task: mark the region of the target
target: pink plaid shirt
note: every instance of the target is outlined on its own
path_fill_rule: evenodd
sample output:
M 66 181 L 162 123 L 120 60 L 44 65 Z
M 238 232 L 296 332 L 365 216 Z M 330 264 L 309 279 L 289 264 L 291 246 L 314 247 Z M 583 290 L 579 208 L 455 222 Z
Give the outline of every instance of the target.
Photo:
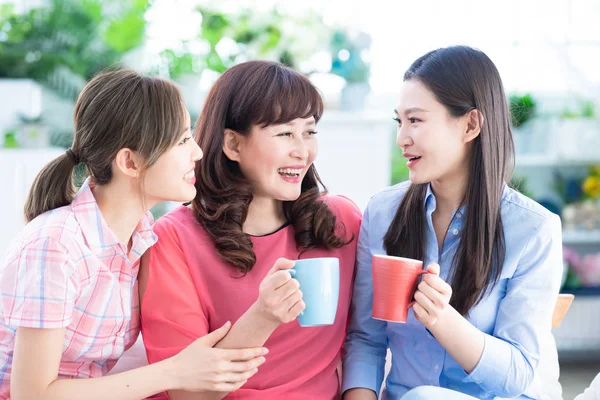
M 59 378 L 87 378 L 104 376 L 111 369 L 123 352 L 134 344 L 139 333 L 139 301 L 137 284 L 140 256 L 158 240 L 152 230 L 152 217 L 149 212 L 140 222 L 132 237 L 132 247 L 127 255 L 127 247 L 120 242 L 103 219 L 87 179 L 71 204 L 42 214 L 28 224 L 0 261 L 0 399 L 9 399 L 10 376 L 16 329 L 20 327 L 47 328 L 67 327 L 59 370 Z

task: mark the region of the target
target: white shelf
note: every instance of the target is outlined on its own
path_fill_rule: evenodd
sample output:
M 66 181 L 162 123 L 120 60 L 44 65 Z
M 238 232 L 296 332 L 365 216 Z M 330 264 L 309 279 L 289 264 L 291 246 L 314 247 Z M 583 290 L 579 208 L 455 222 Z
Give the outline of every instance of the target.
M 516 167 L 540 167 L 563 166 L 567 165 L 578 166 L 583 166 L 591 164 L 600 164 L 600 152 L 599 153 L 599 157 L 592 159 L 587 158 L 583 159 L 564 158 L 551 154 L 516 154 Z
M 562 235 L 564 244 L 600 244 L 600 230 L 563 230 Z

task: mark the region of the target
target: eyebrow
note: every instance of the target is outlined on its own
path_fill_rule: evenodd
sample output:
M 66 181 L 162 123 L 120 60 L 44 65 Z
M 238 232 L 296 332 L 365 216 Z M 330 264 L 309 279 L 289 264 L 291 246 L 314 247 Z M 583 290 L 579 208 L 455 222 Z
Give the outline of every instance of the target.
M 412 107 L 407 109 L 406 109 L 404 113 L 407 114 L 411 113 L 412 112 L 428 112 L 428 110 L 416 107 Z M 394 113 L 397 115 L 401 114 L 395 109 L 394 108 Z

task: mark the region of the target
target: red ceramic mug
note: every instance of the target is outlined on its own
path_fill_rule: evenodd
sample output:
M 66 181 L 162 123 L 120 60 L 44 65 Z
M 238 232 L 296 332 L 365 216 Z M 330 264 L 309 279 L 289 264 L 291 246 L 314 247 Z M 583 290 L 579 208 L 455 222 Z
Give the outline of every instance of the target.
M 431 272 L 422 269 L 423 265 L 422 261 L 406 258 L 384 255 L 373 255 L 372 260 L 373 296 L 372 318 L 394 322 L 405 323 L 407 319 L 408 309 L 415 303 L 410 301 L 415 293 L 418 278 L 420 275 Z

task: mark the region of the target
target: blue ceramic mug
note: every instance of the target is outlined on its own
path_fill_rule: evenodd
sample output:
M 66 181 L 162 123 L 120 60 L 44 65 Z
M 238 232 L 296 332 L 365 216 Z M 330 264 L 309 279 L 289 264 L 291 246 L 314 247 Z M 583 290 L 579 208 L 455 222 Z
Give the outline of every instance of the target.
M 330 325 L 334 323 L 338 304 L 340 277 L 339 258 L 312 258 L 310 259 L 295 260 L 295 266 L 289 270 L 292 276 L 299 282 L 306 308 L 297 318 L 300 325 L 304 327 Z

